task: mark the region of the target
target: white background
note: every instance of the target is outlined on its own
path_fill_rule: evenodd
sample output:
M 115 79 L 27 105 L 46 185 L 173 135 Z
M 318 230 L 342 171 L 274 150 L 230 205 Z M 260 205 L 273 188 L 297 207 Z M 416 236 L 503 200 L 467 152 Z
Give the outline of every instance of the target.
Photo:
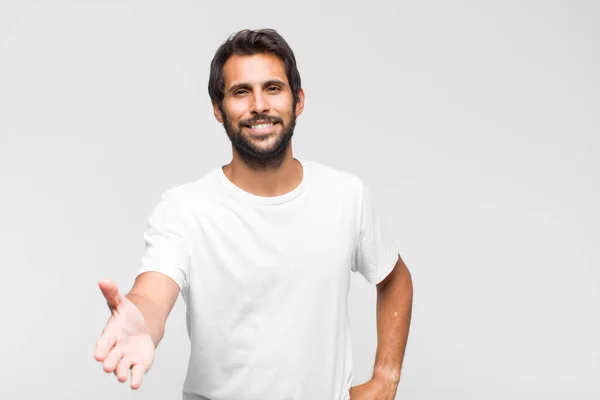
M 173 311 L 154 366 L 139 392 L 133 392 L 93 359 L 94 345 L 109 315 L 96 281 L 112 277 L 125 292 L 130 288 L 143 251 L 142 235 L 149 212 L 164 190 L 199 177 L 229 160 L 231 149 L 222 127 L 214 120 L 207 91 L 208 69 L 216 48 L 232 33 L 243 28 L 276 28 L 295 50 L 307 98 L 294 138 L 294 154 L 355 173 L 371 185 L 400 250 L 413 275 L 415 292 L 413 321 L 398 399 L 600 399 L 600 143 L 599 2 L 590 1 L 497 1 L 341 2 L 61 1 L 1 1 L 0 6 L 0 190 L 1 342 L 0 399 L 179 399 L 189 352 L 181 298 Z M 353 275 L 350 299 L 357 385 L 369 379 L 375 352 L 375 290 L 359 275 Z

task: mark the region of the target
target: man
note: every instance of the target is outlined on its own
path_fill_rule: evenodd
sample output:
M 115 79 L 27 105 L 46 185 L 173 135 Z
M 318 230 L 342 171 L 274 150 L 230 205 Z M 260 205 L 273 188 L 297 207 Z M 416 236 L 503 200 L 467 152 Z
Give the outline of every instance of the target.
M 243 31 L 231 37 L 218 49 L 211 64 L 209 90 L 216 119 L 223 125 L 232 145 L 232 161 L 196 181 L 166 191 L 151 214 L 145 234 L 146 250 L 132 290 L 124 297 L 112 281 L 99 282 L 112 314 L 95 349 L 95 358 L 103 364 L 105 372 L 114 372 L 121 383 L 131 374 L 131 387 L 136 390 L 154 361 L 155 350 L 163 336 L 166 320 L 180 292 L 186 304 L 191 353 L 183 393 L 184 400 L 322 400 L 371 399 L 390 400 L 395 397 L 410 323 L 413 287 L 407 267 L 382 231 L 371 194 L 358 177 L 315 162 L 293 158 L 291 141 L 296 119 L 303 111 L 305 99 L 293 52 L 283 38 L 273 30 Z M 352 351 L 347 305 L 351 271 L 359 272 L 377 288 L 377 352 L 372 380 L 352 388 Z

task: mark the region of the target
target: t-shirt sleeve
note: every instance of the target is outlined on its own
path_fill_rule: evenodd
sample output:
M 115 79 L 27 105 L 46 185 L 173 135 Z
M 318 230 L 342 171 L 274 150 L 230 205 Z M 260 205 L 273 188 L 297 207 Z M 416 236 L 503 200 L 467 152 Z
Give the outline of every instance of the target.
M 373 194 L 368 187 L 361 182 L 360 196 L 361 198 L 359 232 L 352 268 L 353 272 L 360 272 L 370 284 L 379 284 L 393 269 L 398 260 L 399 254 L 391 238 L 390 234 L 382 220 L 377 208 Z
M 138 271 L 138 275 L 144 272 L 159 272 L 170 277 L 177 283 L 181 290 L 187 288 L 189 281 L 190 249 L 189 210 L 172 198 L 163 196 L 154 207 L 148 219 L 147 225 L 143 236 L 145 244 L 145 251 L 141 260 L 141 267 Z

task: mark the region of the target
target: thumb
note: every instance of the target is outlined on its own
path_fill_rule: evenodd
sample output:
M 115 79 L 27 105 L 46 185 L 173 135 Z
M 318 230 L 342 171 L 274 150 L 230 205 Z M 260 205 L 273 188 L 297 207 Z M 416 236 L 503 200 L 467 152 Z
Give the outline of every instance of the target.
M 116 308 L 123 299 L 124 298 L 120 292 L 117 286 L 113 281 L 109 280 L 103 280 L 99 282 L 100 289 L 107 302 L 108 306 L 112 309 Z

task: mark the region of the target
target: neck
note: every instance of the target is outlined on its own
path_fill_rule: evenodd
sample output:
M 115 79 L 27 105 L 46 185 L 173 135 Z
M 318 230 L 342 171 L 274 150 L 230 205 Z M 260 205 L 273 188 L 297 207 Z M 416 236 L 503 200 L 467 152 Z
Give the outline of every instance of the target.
M 293 157 L 292 149 L 290 144 L 287 149 L 280 165 L 276 167 L 267 167 L 260 169 L 251 168 L 243 161 L 234 148 L 233 153 L 232 161 L 223 167 L 223 172 L 231 182 L 241 189 L 254 195 L 266 197 L 280 196 L 289 192 L 296 188 L 302 180 L 303 176 L 303 169 L 301 163 Z

